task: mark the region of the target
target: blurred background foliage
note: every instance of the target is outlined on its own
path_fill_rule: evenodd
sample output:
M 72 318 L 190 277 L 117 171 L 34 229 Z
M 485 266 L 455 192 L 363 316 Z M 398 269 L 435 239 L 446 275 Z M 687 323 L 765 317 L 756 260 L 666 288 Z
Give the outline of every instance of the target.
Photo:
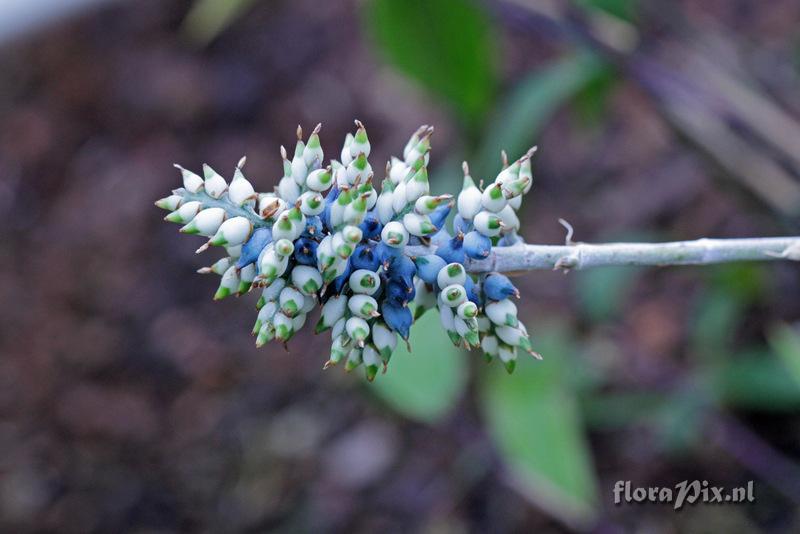
M 800 328 L 800 278 L 794 265 L 742 265 L 671 269 L 606 268 L 571 274 L 531 273 L 521 278 L 521 314 L 544 361 L 521 360 L 513 377 L 452 347 L 430 311 L 412 329 L 412 354 L 399 347 L 388 372 L 371 384 L 317 369 L 325 343 L 299 339 L 290 360 L 274 350 L 257 352 L 240 339 L 249 310 L 207 304 L 187 244 L 165 233 L 145 204 L 174 178 L 167 167 L 171 159 L 232 165 L 245 148 L 263 187 L 276 180 L 276 143 L 288 143 L 294 122 L 326 122 L 322 144 L 331 151 L 355 114 L 367 123 L 378 158 L 400 149 L 415 121 L 436 124 L 433 189 L 445 192 L 460 184 L 460 162 L 469 160 L 476 176 L 490 176 L 499 169 L 501 148 L 513 158 L 538 143 L 536 182 L 524 211 L 523 234 L 529 241 L 562 241 L 557 216 L 574 222 L 578 239 L 667 239 L 797 233 L 800 202 L 798 6 L 792 3 L 613 0 L 368 0 L 333 6 L 310 1 L 200 0 L 192 2 L 121 3 L 7 48 L 0 111 L 8 126 L 0 148 L 1 201 L 5 199 L 4 302 L 19 302 L 15 288 L 34 285 L 19 267 L 38 255 L 78 261 L 87 234 L 109 258 L 88 272 L 102 280 L 85 286 L 118 303 L 135 292 L 125 281 L 102 281 L 111 266 L 145 263 L 130 275 L 144 293 L 118 318 L 104 306 L 44 285 L 28 315 L 6 317 L 4 381 L 42 379 L 13 362 L 34 360 L 44 370 L 69 369 L 59 386 L 11 400 L 29 411 L 9 410 L 1 447 L 14 459 L 21 447 L 74 460 L 82 471 L 33 457 L 15 465 L 0 494 L 6 524 L 53 528 L 72 520 L 95 529 L 218 527 L 215 516 L 223 512 L 234 530 L 485 531 L 624 529 L 642 524 L 647 531 L 794 531 L 800 526 Z M 757 503 L 735 507 L 699 507 L 675 515 L 668 507 L 613 506 L 612 484 L 626 478 L 644 487 L 700 478 L 731 487 L 756 479 Z M 83 190 L 67 188 L 40 159 L 52 115 L 75 123 L 57 161 L 76 175 L 87 169 L 103 192 L 81 201 Z M 47 230 L 98 199 L 115 201 L 130 217 L 76 221 L 67 229 L 77 247 L 53 248 Z M 106 250 L 130 224 L 154 243 L 134 245 L 136 260 Z M 10 340 L 48 320 L 59 343 L 30 346 Z M 131 463 L 124 450 L 144 441 L 147 460 Z M 84 349 L 95 328 L 106 343 L 95 351 Z M 87 66 L 73 57 L 86 49 L 100 60 Z M 143 179 L 138 193 L 118 181 Z M 134 43 L 147 48 L 127 58 L 125 48 Z M 175 471 L 164 466 L 175 453 L 181 456 Z M 57 275 L 74 283 L 82 270 Z M 143 349 L 119 349 L 142 339 Z M 145 474 L 125 479 L 138 464 Z M 110 88 L 97 80 L 111 73 Z

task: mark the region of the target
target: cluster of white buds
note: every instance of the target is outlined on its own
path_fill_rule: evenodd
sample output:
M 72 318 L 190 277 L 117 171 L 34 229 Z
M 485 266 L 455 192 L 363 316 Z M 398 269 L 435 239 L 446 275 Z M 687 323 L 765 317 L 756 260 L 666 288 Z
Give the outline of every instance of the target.
M 244 158 L 237 164 L 231 184 L 205 164 L 202 177 L 179 166 L 184 186 L 155 204 L 170 211 L 165 220 L 182 224 L 181 231 L 209 238 L 197 251 L 201 252 L 212 246 L 225 247 L 225 257 L 198 271 L 222 276 L 215 300 L 262 288 L 253 334 L 259 347 L 274 339 L 286 344 L 304 325 L 310 311 L 322 306 L 315 333 L 331 330 L 331 352 L 325 367 L 342 362 L 348 372 L 363 364 L 369 381 L 387 366 L 400 336 L 407 342 L 412 323 L 429 309 L 437 306 L 444 329 L 457 347 L 481 348 L 489 360 L 499 357 L 510 373 L 514 369 L 517 347 L 533 354 L 525 326 L 518 320 L 516 307 L 509 298 L 520 294 L 506 277 L 498 273 L 477 276 L 468 272 L 470 261 L 488 258 L 494 246 L 509 246 L 518 242 L 519 221 L 516 211 L 532 184 L 531 151 L 509 166 L 503 154 L 504 167 L 493 183 L 480 191 L 464 163 L 464 186 L 456 201 L 451 195 L 430 195 L 427 169 L 433 128 L 424 125 L 411 136 L 401 157 L 390 158 L 379 194 L 373 186 L 374 173 L 369 162 L 370 144 L 364 125 L 357 121 L 355 134 L 347 134 L 339 159 L 325 166 L 318 125 L 304 143 L 301 127 L 292 160 L 282 146 L 283 175 L 272 193 L 257 193 L 243 174 Z M 429 254 L 410 256 L 408 245 L 426 246 Z M 453 205 L 458 205 L 450 232 L 445 226 Z

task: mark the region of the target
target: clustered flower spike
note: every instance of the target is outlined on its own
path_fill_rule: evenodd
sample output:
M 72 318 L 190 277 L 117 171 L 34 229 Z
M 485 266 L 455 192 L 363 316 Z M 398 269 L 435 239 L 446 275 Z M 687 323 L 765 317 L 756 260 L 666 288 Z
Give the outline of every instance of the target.
M 509 165 L 503 153 L 503 168 L 495 180 L 481 191 L 464 163 L 463 189 L 454 201 L 452 195 L 430 195 L 427 169 L 433 127 L 422 126 L 411 136 L 400 157 L 390 158 L 379 194 L 373 186 L 374 172 L 369 162 L 370 144 L 364 124 L 356 120 L 356 133 L 347 135 L 339 158 L 325 166 L 318 125 L 304 143 L 302 129 L 297 128 L 297 142 L 292 160 L 282 146 L 283 175 L 272 193 L 257 193 L 242 172 L 245 157 L 237 164 L 230 184 L 208 165 L 203 165 L 203 177 L 180 166 L 184 185 L 155 204 L 170 212 L 165 219 L 182 225 L 181 232 L 208 237 L 197 253 L 213 246 L 225 247 L 226 256 L 197 272 L 222 276 L 214 300 L 259 289 L 258 315 L 252 331 L 259 348 L 272 339 L 286 344 L 305 324 L 309 311 L 322 306 L 315 333 L 331 330 L 331 351 L 325 367 L 342 363 L 348 372 L 363 364 L 370 381 L 382 366 L 384 372 L 400 336 L 407 344 L 412 323 L 433 307 L 438 308 L 441 324 L 456 347 L 480 348 L 489 361 L 498 356 L 510 373 L 515 368 L 517 348 L 536 356 L 512 299 L 520 294 L 508 278 L 499 273 L 477 275 L 467 272 L 471 261 L 490 257 L 493 247 L 516 245 L 519 222 L 516 212 L 532 183 L 531 159 L 534 149 Z M 427 254 L 412 256 L 406 247 L 420 244 Z M 453 205 L 457 208 L 450 231 L 445 226 Z

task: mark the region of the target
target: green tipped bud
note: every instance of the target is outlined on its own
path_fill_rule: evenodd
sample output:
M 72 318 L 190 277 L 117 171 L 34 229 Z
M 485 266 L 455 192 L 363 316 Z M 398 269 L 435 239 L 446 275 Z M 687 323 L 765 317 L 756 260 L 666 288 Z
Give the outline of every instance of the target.
M 187 223 L 195 217 L 201 208 L 201 203 L 197 201 L 191 201 L 183 204 L 176 210 L 172 212 L 165 217 L 165 221 L 182 224 Z
M 180 206 L 183 201 L 183 197 L 179 195 L 170 195 L 170 196 L 160 199 L 155 202 L 155 205 L 160 208 L 168 211 L 172 211 L 176 210 Z
M 303 151 L 303 159 L 308 168 L 312 168 L 319 167 L 324 159 L 324 154 L 320 142 L 318 133 L 321 128 L 321 123 L 314 130 L 309 138 Z
M 206 274 L 213 273 L 219 275 L 223 275 L 227 270 L 233 263 L 232 258 L 228 257 L 224 257 L 219 260 L 210 266 L 202 268 L 197 271 L 200 274 Z
M 343 237 L 346 242 L 354 245 L 359 243 L 362 240 L 363 234 L 362 230 L 356 226 L 346 226 L 341 232 Z
M 453 284 L 445 287 L 440 294 L 440 300 L 446 305 L 450 307 L 457 307 L 461 304 L 466 301 L 466 291 L 464 286 Z
M 348 351 L 344 343 L 344 339 L 342 336 L 338 336 L 333 339 L 331 346 L 331 351 L 329 359 L 325 364 L 324 369 L 332 365 L 335 365 L 342 361 L 347 355 Z
M 318 169 L 309 173 L 309 174 L 306 180 L 306 184 L 310 190 L 318 192 L 324 192 L 331 188 L 333 181 L 333 176 L 329 167 L 324 169 Z
M 370 176 L 373 174 L 371 166 L 367 160 L 367 156 L 363 153 L 356 156 L 347 166 L 346 172 L 348 183 L 351 185 L 365 181 Z
M 301 211 L 304 215 L 309 216 L 319 215 L 324 209 L 324 199 L 320 193 L 313 191 L 307 191 L 300 196 L 299 201 L 301 203 L 300 208 Z
M 357 368 L 361 364 L 362 360 L 362 350 L 358 347 L 354 347 L 349 351 L 345 365 L 345 371 L 349 372 Z
M 356 158 L 358 155 L 363 154 L 367 157 L 369 156 L 371 147 L 368 138 L 366 130 L 362 123 L 356 119 L 356 125 L 358 129 L 352 139 L 352 141 L 349 146 L 349 150 L 351 158 Z
M 480 211 L 474 218 L 473 222 L 476 230 L 487 237 L 494 237 L 500 234 L 503 227 L 502 221 L 497 214 L 486 211 Z
M 291 318 L 280 312 L 274 315 L 273 322 L 275 329 L 275 339 L 281 342 L 285 342 L 289 340 L 294 333 L 293 324 Z
M 466 301 L 459 305 L 457 309 L 457 315 L 463 319 L 475 319 L 478 314 L 478 306 L 474 303 L 470 301 Z
M 380 316 L 378 309 L 378 303 L 373 297 L 362 294 L 355 294 L 348 301 L 348 308 L 352 314 L 365 319 L 369 319 Z
M 276 337 L 276 331 L 274 325 L 271 323 L 266 323 L 262 325 L 257 334 L 256 343 L 255 343 L 257 348 L 261 347 Z
M 383 322 L 379 320 L 372 325 L 372 341 L 379 352 L 384 362 L 388 363 L 397 345 L 397 334 L 393 331 Z
M 316 293 L 321 289 L 323 281 L 321 275 L 318 270 L 310 266 L 300 265 L 296 265 L 292 271 L 291 278 L 293 285 L 306 295 L 312 295 Z
M 279 299 L 280 308 L 282 313 L 288 317 L 291 318 L 295 317 L 300 312 L 304 305 L 304 295 L 292 287 L 285 287 L 281 292 Z
M 213 236 L 218 231 L 226 216 L 225 210 L 221 208 L 215 207 L 201 210 L 191 221 L 180 229 L 181 233 L 193 234 L 197 234 L 209 237 Z
M 497 337 L 493 335 L 485 335 L 481 340 L 481 349 L 489 362 L 494 357 L 499 356 L 499 341 Z
M 525 190 L 530 184 L 530 178 L 519 178 L 513 180 L 507 181 L 502 187 L 505 198 L 509 199 L 520 196 L 524 194 Z
M 184 168 L 177 164 L 173 164 L 175 168 L 179 169 L 182 175 L 183 185 L 186 190 L 191 193 L 197 193 L 204 188 L 204 181 L 200 176 Z
M 239 273 L 240 281 L 236 293 L 240 295 L 247 293 L 251 288 L 255 278 L 256 274 L 256 268 L 255 264 L 249 264 L 241 269 Z
M 437 228 L 432 223 L 427 215 L 422 215 L 415 213 L 409 213 L 403 216 L 403 226 L 405 227 L 409 234 L 419 237 L 429 236 L 437 232 Z
M 214 300 L 220 300 L 236 292 L 238 288 L 240 279 L 235 266 L 230 266 L 223 275 L 221 279 L 220 284 L 214 296 Z
M 352 161 L 353 157 L 350 151 L 350 146 L 353 142 L 354 138 L 353 134 L 348 132 L 346 135 L 340 155 L 341 164 L 346 166 Z
M 429 193 L 429 186 L 427 168 L 423 166 L 412 175 L 410 179 L 406 182 L 405 189 L 406 201 L 410 203 L 415 201 L 421 197 Z
M 512 346 L 506 344 L 501 341 L 498 344 L 498 355 L 500 359 L 503 363 L 505 367 L 509 374 L 513 373 L 516 365 L 516 348 Z
M 381 233 L 381 238 L 383 242 L 392 247 L 399 248 L 405 247 L 408 242 L 409 234 L 404 225 L 404 224 L 398 221 L 391 221 L 384 226 Z
M 507 200 L 501 185 L 497 183 L 493 183 L 487 187 L 482 193 L 481 202 L 483 208 L 491 212 L 495 213 L 503 209 L 507 204 Z
M 437 275 L 437 284 L 440 288 L 444 288 L 450 285 L 456 284 L 461 286 L 465 285 L 467 276 L 464 266 L 458 263 L 451 263 L 442 268 L 441 268 Z
M 484 310 L 486 315 L 495 325 L 504 326 L 517 327 L 519 322 L 517 318 L 517 309 L 513 302 L 508 299 L 494 302 L 490 302 L 486 305 Z
M 415 211 L 423 216 L 431 213 L 438 207 L 443 204 L 452 200 L 452 195 L 444 195 L 434 196 L 426 195 L 419 198 L 415 203 Z
M 274 247 L 275 251 L 278 255 L 286 257 L 291 255 L 294 250 L 294 246 L 293 242 L 287 239 L 283 238 L 276 241 Z
M 463 162 L 464 178 L 462 190 L 457 197 L 457 207 L 459 215 L 466 221 L 470 221 L 482 210 L 482 194 L 475 184 L 469 173 L 468 164 Z
M 380 278 L 377 273 L 364 269 L 358 269 L 351 274 L 348 281 L 349 286 L 352 291 L 357 294 L 373 295 L 377 291 L 380 286 Z
M 228 185 L 224 178 L 207 164 L 203 164 L 204 182 L 204 188 L 207 194 L 213 198 L 218 199 L 226 192 Z
M 214 236 L 210 239 L 210 244 L 217 246 L 223 245 L 230 246 L 234 246 L 242 244 L 247 241 L 252 230 L 252 224 L 246 217 L 237 216 L 223 222 Z
M 330 328 L 344 316 L 347 306 L 348 298 L 343 295 L 337 295 L 330 298 L 322 307 L 320 318 L 315 328 L 315 333 L 318 334 Z
M 369 334 L 370 330 L 368 323 L 363 319 L 359 317 L 351 317 L 346 322 L 345 327 L 348 337 L 354 341 L 359 347 L 363 347 L 365 341 Z

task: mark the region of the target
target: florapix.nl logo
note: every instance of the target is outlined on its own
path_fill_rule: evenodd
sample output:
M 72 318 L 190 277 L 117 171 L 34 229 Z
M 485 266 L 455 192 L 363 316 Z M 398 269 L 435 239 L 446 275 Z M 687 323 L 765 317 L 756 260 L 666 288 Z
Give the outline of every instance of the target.
M 749 481 L 743 486 L 728 488 L 712 485 L 706 480 L 682 481 L 672 486 L 632 487 L 631 481 L 624 481 L 620 480 L 615 483 L 613 491 L 614 505 L 637 503 L 652 503 L 672 505 L 675 510 L 679 510 L 686 504 L 724 504 L 751 503 L 755 501 L 753 481 Z

